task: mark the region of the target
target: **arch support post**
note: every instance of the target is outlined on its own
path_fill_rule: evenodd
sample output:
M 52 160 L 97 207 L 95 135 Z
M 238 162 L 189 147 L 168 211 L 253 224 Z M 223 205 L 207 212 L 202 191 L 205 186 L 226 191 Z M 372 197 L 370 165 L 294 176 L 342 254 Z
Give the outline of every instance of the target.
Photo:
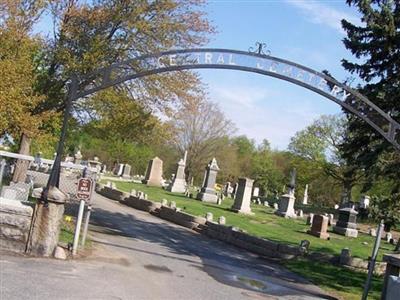
M 65 106 L 63 120 L 62 129 L 57 149 L 57 154 L 53 164 L 47 185 L 43 190 L 36 204 L 32 221 L 30 233 L 27 245 L 26 252 L 35 255 L 48 257 L 53 255 L 58 243 L 60 228 L 61 230 L 61 223 L 64 211 L 64 205 L 68 196 L 59 189 L 60 179 L 61 163 L 68 127 L 68 123 L 71 113 L 73 101 L 76 97 L 78 82 L 75 75 L 68 86 L 68 90 L 65 102 Z

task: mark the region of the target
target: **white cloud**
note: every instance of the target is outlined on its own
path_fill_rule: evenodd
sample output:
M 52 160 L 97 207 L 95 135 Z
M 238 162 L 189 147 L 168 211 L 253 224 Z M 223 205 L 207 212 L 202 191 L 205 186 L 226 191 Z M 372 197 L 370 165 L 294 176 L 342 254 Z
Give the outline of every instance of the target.
M 297 99 L 292 97 L 287 91 L 276 91 L 251 85 L 247 85 L 241 84 L 234 87 L 227 85 L 210 85 L 210 99 L 220 105 L 226 116 L 234 122 L 238 129 L 237 135 L 244 134 L 260 143 L 265 138 L 269 140 L 274 148 L 282 149 L 286 149 L 291 137 L 299 130 L 305 127 L 321 115 L 321 111 L 315 107 L 314 103 L 301 97 Z
M 339 10 L 335 8 L 319 2 L 308 0 L 286 0 L 287 3 L 291 5 L 300 9 L 310 22 L 317 24 L 325 25 L 330 27 L 334 29 L 343 34 L 344 32 L 341 25 L 341 20 L 344 19 L 354 24 L 359 24 L 360 22 L 358 17 L 352 14 Z

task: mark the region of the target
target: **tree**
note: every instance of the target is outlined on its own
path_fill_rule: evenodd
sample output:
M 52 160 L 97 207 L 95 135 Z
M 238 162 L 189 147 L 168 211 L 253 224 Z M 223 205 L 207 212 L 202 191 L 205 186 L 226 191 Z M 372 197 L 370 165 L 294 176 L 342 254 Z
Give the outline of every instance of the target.
M 27 86 L 34 89 L 35 93 L 45 99 L 32 107 L 26 114 L 35 115 L 53 112 L 62 112 L 65 106 L 66 85 L 72 74 L 86 74 L 98 68 L 136 56 L 140 53 L 150 53 L 173 48 L 197 46 L 207 42 L 207 34 L 214 32 L 202 10 L 203 1 L 185 1 L 181 0 L 149 1 L 101 0 L 90 1 L 68 0 L 56 0 L 40 1 L 18 0 L 19 6 L 12 6 L 13 1 L 2 0 L 1 5 L 7 8 L 6 17 L 11 16 L 15 19 L 25 15 L 25 8 L 31 3 L 39 3 L 43 6 L 31 13 L 32 17 L 27 24 L 31 25 L 40 18 L 41 14 L 45 8 L 53 16 L 54 36 L 42 37 L 45 43 L 45 47 L 41 47 L 38 57 L 39 65 L 36 69 L 37 77 L 33 83 L 26 82 Z M 195 73 L 188 71 L 182 71 L 171 74 L 156 75 L 126 83 L 126 87 L 131 89 L 131 98 L 145 106 L 163 110 L 168 104 L 174 103 L 178 97 L 198 93 L 199 79 Z M 28 149 L 31 141 L 22 139 L 20 150 Z M 72 115 L 77 116 L 78 110 Z M 25 132 L 19 132 L 25 137 Z
M 384 220 L 385 227 L 385 231 L 390 232 L 391 228 L 396 226 L 400 221 L 400 194 L 394 194 L 390 196 L 373 196 L 371 199 L 371 204 L 369 208 L 370 215 L 378 224 L 382 220 Z
M 400 95 L 399 91 L 400 73 L 400 2 L 394 1 L 371 0 L 373 1 L 347 0 L 348 5 L 356 7 L 362 15 L 362 25 L 355 25 L 343 19 L 342 24 L 347 36 L 344 40 L 344 45 L 357 59 L 355 63 L 343 58 L 342 63 L 345 69 L 359 76 L 362 81 L 358 88 L 360 92 L 367 97 L 384 111 L 389 113 L 393 119 L 400 123 Z M 364 191 L 371 189 L 375 182 L 383 178 L 391 183 L 391 187 L 387 194 L 398 193 L 400 189 L 400 154 L 382 137 L 378 134 L 366 123 L 354 116 L 348 114 L 349 126 L 348 124 L 349 133 L 343 144 L 342 151 L 347 161 L 354 165 L 358 165 L 365 170 L 366 176 Z
M 203 98 L 193 98 L 184 100 L 172 118 L 168 122 L 172 132 L 172 143 L 183 156 L 184 151 L 188 151 L 187 167 L 186 170 L 189 181 L 194 175 L 198 181 L 203 172 L 206 163 L 211 160 L 226 143 L 226 137 L 228 137 L 234 132 L 234 126 L 232 122 L 225 117 L 223 113 L 215 103 L 210 102 Z
M 304 129 L 296 133 L 288 147 L 291 152 L 314 162 L 318 163 L 320 169 L 323 169 L 325 173 L 339 183 L 343 188 L 345 197 L 351 202 L 352 197 L 351 192 L 353 187 L 361 177 L 359 170 L 355 165 L 350 164 L 342 158 L 342 144 L 347 136 L 347 122 L 345 117 L 340 115 L 323 115 L 318 119 Z
M 52 135 L 58 128 L 59 122 L 57 113 L 52 111 L 33 113 L 34 109 L 45 101 L 45 97 L 36 92 L 35 87 L 37 78 L 38 54 L 42 43 L 38 38 L 29 36 L 30 31 L 44 7 L 44 1 L 37 1 L 19 0 L 15 1 L 1 0 L 0 4 L 2 13 L 0 20 L 0 108 L 0 137 L 9 136 L 20 143 L 20 153 L 29 154 L 32 139 L 39 141 L 54 141 Z M 19 160 L 13 176 L 13 181 L 24 181 L 28 161 Z

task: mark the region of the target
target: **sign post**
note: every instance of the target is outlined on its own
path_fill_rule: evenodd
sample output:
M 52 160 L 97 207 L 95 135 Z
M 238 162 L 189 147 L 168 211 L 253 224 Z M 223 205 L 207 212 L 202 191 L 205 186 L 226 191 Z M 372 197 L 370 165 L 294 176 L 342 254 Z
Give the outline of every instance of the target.
M 78 246 L 79 238 L 81 227 L 84 210 L 85 202 L 90 203 L 90 201 L 93 189 L 93 180 L 90 178 L 80 178 L 78 182 L 77 194 L 76 195 L 80 202 L 77 220 L 74 236 L 73 246 L 72 253 L 73 256 L 76 255 Z M 90 216 L 90 212 L 87 216 L 87 218 L 86 222 L 88 223 L 88 216 Z M 87 227 L 85 223 L 85 232 L 86 230 L 87 232 Z M 83 236 L 86 238 L 86 231 Z

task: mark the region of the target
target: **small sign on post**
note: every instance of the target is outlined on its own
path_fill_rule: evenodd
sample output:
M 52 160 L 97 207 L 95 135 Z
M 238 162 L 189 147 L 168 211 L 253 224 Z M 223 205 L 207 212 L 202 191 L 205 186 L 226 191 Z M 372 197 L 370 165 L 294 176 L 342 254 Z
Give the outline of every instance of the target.
M 84 209 L 85 203 L 90 204 L 93 188 L 93 180 L 90 178 L 80 178 L 78 182 L 77 191 L 76 197 L 80 200 L 80 202 L 77 220 L 74 237 L 72 254 L 76 256 L 78 244 L 81 227 Z M 86 236 L 86 233 L 83 235 Z
M 82 200 L 89 204 L 90 203 L 93 187 L 93 180 L 90 178 L 80 178 L 78 182 L 77 195 L 76 195 L 79 200 Z

